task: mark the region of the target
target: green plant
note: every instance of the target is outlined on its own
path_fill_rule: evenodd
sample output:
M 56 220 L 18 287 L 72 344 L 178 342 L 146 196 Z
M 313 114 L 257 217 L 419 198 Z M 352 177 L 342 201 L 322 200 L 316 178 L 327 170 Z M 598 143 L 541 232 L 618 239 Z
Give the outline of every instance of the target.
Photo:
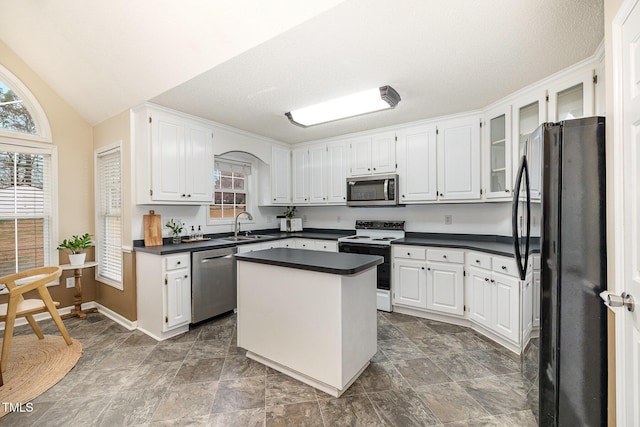
M 287 219 L 289 219 L 293 218 L 296 212 L 297 208 L 296 206 L 289 206 L 285 209 L 287 210 L 284 212 Z
M 165 225 L 165 227 L 169 228 L 172 232 L 173 235 L 179 235 L 183 230 L 183 226 L 182 222 L 176 222 L 172 217 Z
M 92 237 L 89 233 L 85 233 L 83 236 L 74 235 L 69 239 L 65 239 L 58 245 L 57 249 L 61 251 L 64 250 L 68 250 L 72 254 L 76 254 L 83 253 L 84 250 L 92 246 Z

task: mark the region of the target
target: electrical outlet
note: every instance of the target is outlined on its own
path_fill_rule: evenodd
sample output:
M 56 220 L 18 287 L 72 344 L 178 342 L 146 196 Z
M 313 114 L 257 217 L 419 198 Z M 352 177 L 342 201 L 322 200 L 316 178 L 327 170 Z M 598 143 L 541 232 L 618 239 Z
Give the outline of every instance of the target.
M 66 278 L 66 288 L 74 288 L 75 286 L 75 278 L 73 277 L 68 277 L 70 278 Z
M 337 223 L 340 223 L 341 221 L 341 217 L 339 216 L 337 216 Z
M 447 225 L 453 224 L 452 223 L 452 215 L 445 215 L 444 219 L 444 223 Z
M 306 222 L 307 220 L 307 216 L 305 213 L 303 216 L 303 221 Z

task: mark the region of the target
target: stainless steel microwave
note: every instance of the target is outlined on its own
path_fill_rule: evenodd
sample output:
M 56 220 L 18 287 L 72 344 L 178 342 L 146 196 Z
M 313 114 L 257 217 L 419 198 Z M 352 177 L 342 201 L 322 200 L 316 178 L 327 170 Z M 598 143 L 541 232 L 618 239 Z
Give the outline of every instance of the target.
M 347 178 L 347 206 L 391 206 L 398 205 L 398 175 L 393 174 L 391 175 L 384 175 Z

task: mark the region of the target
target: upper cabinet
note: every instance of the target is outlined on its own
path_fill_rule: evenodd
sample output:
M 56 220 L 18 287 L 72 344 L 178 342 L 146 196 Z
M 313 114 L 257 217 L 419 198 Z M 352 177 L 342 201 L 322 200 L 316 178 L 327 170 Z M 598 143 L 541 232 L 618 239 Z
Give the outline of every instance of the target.
M 146 106 L 135 110 L 135 138 L 137 194 L 137 204 L 204 204 L 212 202 L 213 194 L 213 173 L 214 167 L 213 144 L 213 128 L 200 121 L 181 114 Z
M 293 204 L 346 204 L 346 173 L 347 167 L 346 144 L 340 140 L 334 142 L 310 144 L 292 151 L 293 186 Z
M 444 121 L 437 124 L 438 187 L 438 198 L 443 201 L 454 200 L 475 200 L 480 199 L 480 119 L 477 115 Z
M 546 121 L 546 108 L 547 104 L 544 90 L 540 92 L 523 96 L 515 100 L 512 105 L 513 111 L 513 165 L 511 182 L 514 183 L 523 154 L 529 154 L 527 159 L 529 174 L 530 192 L 532 199 L 539 199 L 541 190 L 541 170 L 542 148 L 541 141 L 532 139 L 529 140 L 528 153 L 525 153 L 525 144 L 528 138 L 538 126 Z
M 399 132 L 398 151 L 398 166 L 400 190 L 400 203 L 406 203 L 437 200 L 437 188 L 436 125 L 427 125 L 404 129 Z
M 511 152 L 512 148 L 511 119 L 511 105 L 504 105 L 485 113 L 484 125 L 483 152 L 484 163 L 483 170 L 483 186 L 484 194 L 487 199 L 498 199 L 502 200 L 511 198 L 512 180 L 512 176 L 511 169 L 512 165 Z
M 392 173 L 396 172 L 396 137 L 395 133 L 385 133 L 377 135 L 361 137 L 354 139 L 349 142 L 350 159 L 349 172 L 349 176 L 357 176 Z
M 270 170 L 271 174 L 271 191 L 270 204 L 291 204 L 291 150 L 276 146 L 272 146 L 272 161 Z
M 548 90 L 548 99 L 549 103 L 548 116 L 548 121 L 553 122 L 591 116 L 594 112 L 594 73 L 592 68 L 585 70 L 581 70 L 563 79 L 553 83 Z

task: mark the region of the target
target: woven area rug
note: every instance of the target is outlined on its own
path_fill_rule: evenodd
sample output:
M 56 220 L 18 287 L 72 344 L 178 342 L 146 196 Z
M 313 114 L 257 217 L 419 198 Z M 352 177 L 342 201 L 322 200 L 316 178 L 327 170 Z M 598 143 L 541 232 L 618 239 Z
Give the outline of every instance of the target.
M 76 364 L 82 353 L 82 344 L 75 339 L 69 347 L 61 336 L 45 335 L 44 340 L 38 340 L 34 334 L 21 336 L 13 336 L 6 372 L 3 372 L 4 385 L 0 389 L 0 402 L 19 403 L 24 404 L 32 400 L 50 388 L 63 378 Z M 6 415 L 5 405 L 0 405 L 0 417 Z

